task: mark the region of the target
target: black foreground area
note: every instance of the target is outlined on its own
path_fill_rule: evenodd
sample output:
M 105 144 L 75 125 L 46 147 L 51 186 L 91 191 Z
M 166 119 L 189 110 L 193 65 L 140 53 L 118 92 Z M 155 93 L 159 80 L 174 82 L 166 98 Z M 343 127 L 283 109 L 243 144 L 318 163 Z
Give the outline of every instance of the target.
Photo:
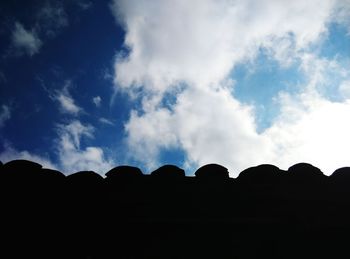
M 1 218 L 1 241 L 0 258 L 120 258 L 124 259 L 145 258 L 286 258 L 350 258 L 350 168 L 345 167 L 337 170 L 330 176 L 325 176 L 318 168 L 306 163 L 297 164 L 284 171 L 272 165 L 262 165 L 246 169 L 236 178 L 229 178 L 227 168 L 214 164 L 206 165 L 197 170 L 194 177 L 186 177 L 184 171 L 176 166 L 166 165 L 145 176 L 137 167 L 121 166 L 112 169 L 103 177 L 92 171 L 79 172 L 66 176 L 60 172 L 45 168 L 34 162 L 23 160 L 14 160 L 0 166 Z

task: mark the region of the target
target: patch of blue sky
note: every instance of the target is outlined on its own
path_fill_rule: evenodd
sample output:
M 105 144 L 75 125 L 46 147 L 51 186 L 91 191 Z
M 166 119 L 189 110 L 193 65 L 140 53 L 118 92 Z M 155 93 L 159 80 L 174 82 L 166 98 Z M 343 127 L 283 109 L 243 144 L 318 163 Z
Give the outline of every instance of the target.
M 187 88 L 186 83 L 181 82 L 174 85 L 173 85 L 169 87 L 169 91 L 163 92 L 160 101 L 156 104 L 157 108 L 163 108 L 168 110 L 172 113 L 176 105 L 178 96 Z M 144 99 L 146 100 L 150 100 L 154 97 L 154 93 L 147 93 L 142 86 L 138 88 L 133 90 L 136 97 L 136 98 L 131 99 L 130 97 L 126 96 L 124 97 L 129 100 L 131 105 L 132 105 L 132 109 L 136 110 L 138 115 L 141 116 L 145 115 L 146 111 L 144 110 L 143 109 L 143 103 Z
M 172 87 L 171 91 L 166 92 L 164 95 L 160 104 L 163 107 L 169 110 L 169 111 L 173 111 L 174 108 L 177 102 L 178 95 L 182 93 L 186 88 L 187 87 L 186 83 L 182 82 L 181 82 L 176 85 L 172 86 Z
M 233 94 L 240 102 L 254 106 L 255 110 L 257 127 L 257 132 L 262 132 L 271 125 L 274 119 L 279 114 L 279 103 L 275 100 L 279 93 L 283 91 L 293 93 L 297 92 L 300 88 L 298 86 L 305 82 L 305 78 L 299 69 L 299 64 L 296 62 L 287 67 L 279 65 L 279 62 L 269 57 L 264 49 L 260 49 L 259 54 L 253 62 L 240 64 L 235 67 L 231 74 L 231 78 L 235 80 Z
M 60 117 L 52 102 L 37 80 L 32 74 L 36 74 L 32 65 L 25 59 L 18 64 L 11 64 L 6 67 L 6 72 L 7 80 L 1 91 L 5 91 L 0 99 L 2 104 L 10 105 L 11 115 L 11 119 L 7 121 L 5 126 L 1 130 L 1 136 L 14 145 L 17 149 L 25 150 L 43 149 L 48 149 L 51 145 L 50 141 L 53 131 L 53 119 Z
M 170 164 L 176 165 L 177 166 L 181 168 L 185 162 L 186 158 L 186 154 L 184 152 L 181 148 L 172 148 L 170 149 L 162 149 L 161 153 L 160 154 L 159 161 L 161 165 Z M 186 174 L 192 173 L 186 171 Z
M 134 157 L 132 153 L 129 153 L 130 151 L 125 152 L 125 147 L 119 149 L 124 151 L 124 153 L 116 154 L 119 156 L 116 160 L 120 165 L 123 164 L 139 167 L 144 174 L 149 174 L 161 166 L 168 164 L 174 165 L 179 167 L 185 170 L 186 175 L 193 175 L 194 170 L 198 167 L 185 168 L 186 159 L 187 155 L 180 147 L 162 148 L 158 154 L 155 160 L 150 161 L 155 164 L 150 165 Z M 114 154 L 110 153 L 110 157 Z M 122 155 L 122 159 L 121 159 L 120 155 Z M 147 157 L 147 155 L 144 156 Z
M 330 23 L 328 27 L 328 34 L 322 44 L 319 51 L 319 55 L 328 59 L 333 59 L 336 57 L 344 57 L 349 58 L 350 56 L 350 35 L 348 32 L 348 28 L 345 26 L 341 24 L 337 23 Z
M 66 124 L 75 119 L 79 120 L 85 125 L 92 125 L 95 129 L 93 139 L 85 138 L 81 139 L 81 149 L 90 146 L 99 146 L 108 150 L 113 147 L 112 153 L 119 153 L 116 148 L 122 145 L 121 137 L 124 133 L 124 123 L 129 118 L 130 102 L 118 92 L 113 106 L 109 105 L 113 90 L 112 78 L 106 79 L 104 75 L 107 69 L 113 66 L 114 58 L 111 54 L 116 53 L 122 46 L 125 32 L 120 28 L 116 27 L 114 18 L 105 4 L 96 3 L 92 9 L 76 18 L 70 17 L 69 25 L 56 35 L 55 39 L 43 39 L 44 43 L 38 54 L 29 58 L 25 56 L 10 58 L 2 60 L 3 66 L 1 70 L 7 80 L 2 80 L 0 102 L 11 106 L 11 118 L 1 130 L 1 137 L 10 143 L 18 150 L 27 150 L 39 154 L 48 150 L 53 151 L 57 149 L 55 140 L 59 137 L 57 131 L 57 124 Z M 58 102 L 51 97 L 62 90 L 67 80 L 71 82 L 72 87 L 69 87 L 69 93 L 77 106 L 85 111 L 76 116 L 61 113 Z M 100 96 L 102 100 L 100 107 L 96 107 L 92 101 L 92 97 Z M 102 117 L 112 121 L 114 125 L 103 124 L 99 121 Z M 57 162 L 54 151 L 50 160 Z M 10 33 L 7 37 L 11 37 Z
M 339 91 L 338 87 L 343 80 L 349 80 L 349 74 L 344 73 L 341 71 L 350 71 L 350 35 L 347 28 L 343 25 L 338 23 L 329 23 L 328 33 L 322 44 L 318 50 L 318 55 L 323 58 L 329 61 L 334 61 L 338 64 L 338 68 L 328 70 L 323 73 L 323 76 L 325 79 L 322 85 L 318 89 L 323 96 L 332 101 L 343 101 L 342 95 Z

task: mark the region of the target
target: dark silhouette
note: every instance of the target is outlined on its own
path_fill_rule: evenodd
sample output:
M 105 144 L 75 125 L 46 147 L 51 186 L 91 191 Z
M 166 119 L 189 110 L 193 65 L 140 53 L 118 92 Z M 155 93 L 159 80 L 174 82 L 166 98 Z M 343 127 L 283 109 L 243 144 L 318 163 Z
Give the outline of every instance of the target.
M 152 176 L 157 178 L 166 180 L 167 179 L 172 180 L 181 179 L 185 177 L 185 171 L 182 169 L 174 165 L 164 165 L 151 173 Z
M 292 166 L 288 169 L 288 176 L 290 176 L 287 181 L 302 183 L 311 183 L 315 182 L 324 181 L 325 178 L 326 180 L 326 177 L 320 169 L 310 164 L 306 163 L 299 163 Z
M 216 164 L 208 164 L 201 167 L 195 172 L 195 176 L 199 179 L 204 180 L 210 180 L 223 179 L 227 179 L 229 178 L 229 174 L 228 169 L 220 165 Z
M 328 177 L 323 174 L 317 167 L 306 163 L 295 164 L 285 171 L 273 165 L 263 164 L 243 170 L 237 178 L 230 178 L 227 168 L 216 164 L 209 164 L 201 167 L 195 172 L 195 176 L 186 176 L 185 171 L 174 165 L 165 165 L 148 174 L 143 174 L 139 168 L 130 166 L 118 166 L 107 172 L 104 177 L 92 171 L 82 171 L 67 176 L 56 170 L 43 168 L 40 164 L 24 160 L 15 160 L 4 164 L 0 163 L 1 231 L 2 238 L 0 254 L 4 258 L 196 258 L 347 258 L 350 254 L 347 248 L 350 228 L 350 167 L 340 168 Z
M 240 173 L 238 178 L 236 179 L 240 182 L 238 183 L 247 184 L 268 184 L 268 185 L 280 183 L 281 179 L 284 175 L 284 173 L 277 167 L 273 165 L 265 164 L 257 166 L 246 169 Z
M 142 172 L 139 168 L 130 166 L 119 166 L 112 169 L 105 174 L 108 180 L 115 179 L 129 179 L 127 178 L 131 179 L 133 178 L 142 176 Z
M 350 192 L 350 188 L 348 188 L 350 183 L 350 167 L 343 167 L 334 171 L 330 176 L 330 182 L 336 185 L 339 185 L 336 187 L 346 190 L 347 188 Z

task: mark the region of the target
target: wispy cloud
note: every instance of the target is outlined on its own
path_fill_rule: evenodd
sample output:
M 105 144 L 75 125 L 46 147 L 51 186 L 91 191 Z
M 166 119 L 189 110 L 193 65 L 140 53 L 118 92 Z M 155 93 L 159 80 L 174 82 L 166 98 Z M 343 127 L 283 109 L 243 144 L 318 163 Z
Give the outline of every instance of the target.
M 42 45 L 42 41 L 39 38 L 36 31 L 34 29 L 30 30 L 25 29 L 21 23 L 17 22 L 16 21 L 12 34 L 12 42 L 13 46 L 16 51 L 16 54 L 20 55 L 25 54 L 32 56 L 38 53 Z
M 79 0 L 78 2 L 77 0 L 77 5 L 83 10 L 87 10 L 91 8 L 93 5 L 94 4 L 90 1 L 86 0 Z
M 12 43 L 9 52 L 18 56 L 26 55 L 33 56 L 39 53 L 44 44 L 46 44 L 47 40 L 54 38 L 65 28 L 69 26 L 69 17 L 66 10 L 69 5 L 76 5 L 83 11 L 89 9 L 93 4 L 89 1 L 79 0 L 81 1 L 73 1 L 72 3 L 60 1 L 42 1 L 35 12 L 30 14 L 31 16 L 29 20 L 33 22 L 25 24 L 22 23 L 17 20 L 14 24 L 12 32 Z
M 3 105 L 1 106 L 0 115 L 0 128 L 2 128 L 5 124 L 5 122 L 11 118 L 11 111 L 9 106 L 7 105 Z
M 61 110 L 62 112 L 67 113 L 74 115 L 77 115 L 81 110 L 81 108 L 77 106 L 71 96 L 68 95 L 64 93 L 59 93 L 56 97 L 60 104 Z
M 92 102 L 94 103 L 96 107 L 100 107 L 101 103 L 102 100 L 100 96 L 97 96 L 92 98 Z
M 47 37 L 51 38 L 56 36 L 63 28 L 68 26 L 69 24 L 68 16 L 66 12 L 62 3 L 58 1 L 46 1 L 41 8 L 38 9 L 36 16 L 37 20 L 34 26 L 43 34 Z
M 56 130 L 57 136 L 54 140 L 55 146 L 55 152 L 57 156 L 58 163 L 54 163 L 49 157 L 38 154 L 25 150 L 18 150 L 6 141 L 4 145 L 4 151 L 0 153 L 0 161 L 5 162 L 17 159 L 24 159 L 34 161 L 48 168 L 59 170 L 66 174 L 70 174 L 78 171 L 87 170 L 92 170 L 103 175 L 115 165 L 114 161 L 106 156 L 102 148 L 97 146 L 82 145 L 82 141 L 90 140 L 94 138 L 94 127 L 88 124 L 83 124 L 78 120 L 73 120 L 64 124 L 56 124 Z
M 61 90 L 57 90 L 53 97 L 54 100 L 58 101 L 60 109 L 61 112 L 76 116 L 77 115 L 82 112 L 83 112 L 83 109 L 76 104 L 73 98 L 69 92 L 69 88 L 71 87 L 71 83 L 68 79 L 68 81 L 66 81 L 64 86 Z
M 98 120 L 102 123 L 105 124 L 112 126 L 115 124 L 110 120 L 106 118 L 102 117 Z
M 58 127 L 58 139 L 57 139 L 59 160 L 62 168 L 66 173 L 70 173 L 83 170 L 93 170 L 99 173 L 104 173 L 113 167 L 113 163 L 112 160 L 106 158 L 102 148 L 94 146 L 89 146 L 82 148 L 80 143 L 83 138 L 93 138 L 94 128 L 90 125 L 83 125 L 79 120 L 74 120 L 67 124 L 59 124 Z
M 5 149 L 4 151 L 0 153 L 0 160 L 4 163 L 14 160 L 19 159 L 23 159 L 33 161 L 38 163 L 42 165 L 43 167 L 53 169 L 58 169 L 56 165 L 50 161 L 50 159 L 46 157 L 36 154 L 34 154 L 26 150 L 19 151 L 14 148 L 11 144 L 7 143 L 5 145 Z

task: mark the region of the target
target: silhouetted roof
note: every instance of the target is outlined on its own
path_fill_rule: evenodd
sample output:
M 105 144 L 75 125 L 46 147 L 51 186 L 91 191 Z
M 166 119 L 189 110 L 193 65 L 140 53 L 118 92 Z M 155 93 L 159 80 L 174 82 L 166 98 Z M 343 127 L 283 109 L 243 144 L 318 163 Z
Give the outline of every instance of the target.
M 164 165 L 152 172 L 151 175 L 154 177 L 158 177 L 170 179 L 174 179 L 181 178 L 185 177 L 185 171 L 182 169 L 174 165 Z
M 349 184 L 350 182 L 350 167 L 343 167 L 334 171 L 329 177 L 330 178 L 332 182 L 343 184 Z
M 41 179 L 41 170 L 42 166 L 39 164 L 31 161 L 25 160 L 13 160 L 11 161 L 6 163 L 2 166 L 1 173 L 2 177 L 3 177 L 9 180 L 14 181 L 13 184 L 18 184 L 27 185 L 30 183 L 36 182 Z
M 242 171 L 236 179 L 228 180 L 229 174 L 227 168 L 217 164 L 208 164 L 198 169 L 195 173 L 196 177 L 185 177 L 184 170 L 174 165 L 164 165 L 148 175 L 143 175 L 139 168 L 130 166 L 121 166 L 114 168 L 107 173 L 105 178 L 93 171 L 82 171 L 66 176 L 57 171 L 44 168 L 39 164 L 24 160 L 19 160 L 6 163 L 7 172 L 0 174 L 0 188 L 4 237 L 17 247 L 24 248 L 29 242 L 36 253 L 43 247 L 48 247 L 55 240 L 53 252 L 65 250 L 61 258 L 79 257 L 84 258 L 151 258 L 282 258 L 287 250 L 288 258 L 341 258 L 340 252 L 334 257 L 334 252 L 339 248 L 338 241 L 348 251 L 346 240 L 341 236 L 349 230 L 350 208 L 350 167 L 339 168 L 330 177 L 326 177 L 318 168 L 306 163 L 295 164 L 285 171 L 273 165 L 265 164 L 252 167 Z M 333 244 L 330 248 L 320 245 L 330 236 L 335 238 L 330 239 Z M 281 253 L 271 255 L 271 244 L 276 244 Z M 312 242 L 308 255 L 303 256 L 304 249 Z M 163 248 L 164 253 L 156 255 L 152 252 Z M 16 233 L 24 233 L 25 237 L 18 238 Z M 250 249 L 255 253 L 245 256 Z M 324 247 L 329 251 L 324 257 Z M 175 242 L 176 246 L 171 244 L 167 246 L 168 242 Z M 62 245 L 61 240 L 69 240 Z M 290 256 L 290 251 L 298 251 Z M 174 251 L 180 252 L 172 257 Z M 206 251 L 207 246 L 213 253 Z M 22 249 L 26 254 L 29 249 Z M 235 253 L 239 247 L 241 252 Z
M 275 183 L 279 181 L 281 176 L 282 176 L 282 171 L 277 167 L 273 165 L 267 164 L 263 164 L 258 166 L 252 167 L 246 169 L 240 173 L 237 179 L 240 183 L 261 184 L 268 184 Z
M 76 183 L 82 185 L 88 185 L 98 183 L 103 181 L 103 177 L 95 172 L 93 171 L 80 171 L 73 174 L 67 176 L 67 180 L 71 183 Z
M 29 171 L 37 171 L 41 169 L 42 167 L 42 165 L 38 164 L 38 163 L 26 160 L 13 160 L 4 164 L 2 170 L 5 171 L 17 172 L 24 171 L 28 172 Z
M 320 169 L 308 163 L 298 163 L 288 168 L 288 172 L 287 176 L 292 179 L 288 180 L 290 181 L 305 182 L 317 182 L 317 180 L 321 180 L 325 178 L 327 178 L 326 177 Z
M 208 164 L 201 167 L 195 172 L 195 176 L 199 178 L 206 179 L 225 179 L 229 178 L 229 173 L 227 168 L 217 164 Z
M 107 178 L 107 179 L 116 177 L 129 178 L 139 177 L 143 175 L 142 171 L 137 167 L 122 165 L 124 166 L 118 166 L 112 169 L 105 174 L 105 175 Z
M 66 177 L 62 172 L 55 170 L 46 168 L 42 168 L 41 171 L 44 175 L 49 177 L 53 179 L 61 179 L 59 178 L 64 179 Z

